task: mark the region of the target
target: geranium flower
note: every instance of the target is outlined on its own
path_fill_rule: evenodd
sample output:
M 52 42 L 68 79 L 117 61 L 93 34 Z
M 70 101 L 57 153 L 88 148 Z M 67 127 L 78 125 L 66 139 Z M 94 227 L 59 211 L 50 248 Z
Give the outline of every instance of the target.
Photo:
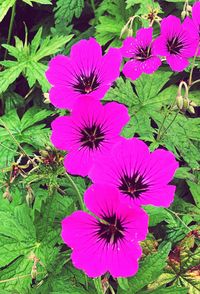
M 150 74 L 154 72 L 158 69 L 161 64 L 161 60 L 157 57 L 154 51 L 154 42 L 152 41 L 153 29 L 151 28 L 143 28 L 137 31 L 136 38 L 130 37 L 126 38 L 121 49 L 122 55 L 124 57 L 132 59 L 124 65 L 123 72 L 125 76 L 130 78 L 133 80 L 137 79 L 142 73 Z
M 140 207 L 130 207 L 120 201 L 118 190 L 111 186 L 94 185 L 90 187 L 85 193 L 84 199 L 86 206 L 95 216 L 83 211 L 78 211 L 67 217 L 62 222 L 62 231 L 61 235 L 64 242 L 74 250 L 71 257 L 74 266 L 79 269 L 83 270 L 88 276 L 94 278 L 108 272 L 114 277 L 126 277 L 134 275 L 138 269 L 138 260 L 142 254 L 141 248 L 137 242 L 145 239 L 148 231 L 148 216 Z
M 46 76 L 52 87 L 50 91 L 50 100 L 53 105 L 60 108 L 72 109 L 74 104 L 78 98 L 88 96 L 97 99 L 101 99 L 109 89 L 113 82 L 120 74 L 121 54 L 119 50 L 111 47 L 106 55 L 102 56 L 101 46 L 97 43 L 95 39 L 91 38 L 88 40 L 82 40 L 72 46 L 70 56 L 58 55 L 51 60 L 49 64 L 49 68 L 46 73 Z
M 109 103 L 103 106 L 99 101 L 89 98 L 87 98 L 78 100 L 74 107 L 71 115 L 60 117 L 53 121 L 52 126 L 52 132 L 51 141 L 58 149 L 65 150 L 69 152 L 64 162 L 66 168 L 69 173 L 83 176 L 87 175 L 89 170 L 96 155 L 102 155 L 110 150 L 113 145 L 121 139 L 119 135 L 122 129 L 129 120 L 128 110 L 125 106 L 114 102 Z
M 154 41 L 155 54 L 158 54 L 162 56 L 165 56 L 168 63 L 173 71 L 182 71 L 189 65 L 188 58 L 192 57 L 194 56 L 197 45 L 194 38 L 186 29 L 181 23 L 180 19 L 174 16 L 170 15 L 162 20 L 161 25 L 161 35 Z
M 192 19 L 188 17 L 184 20 L 184 26 L 190 34 L 194 36 L 198 45 L 200 44 L 200 2 L 197 2 L 193 5 L 192 10 Z M 200 47 L 197 54 L 199 57 L 200 53 Z
M 168 207 L 173 200 L 175 191 L 175 186 L 169 185 L 168 184 L 172 179 L 175 172 L 178 167 L 178 164 L 174 156 L 171 152 L 162 149 L 158 149 L 150 154 L 148 146 L 143 142 L 136 138 L 130 139 L 126 139 L 124 138 L 109 152 L 100 160 L 96 157 L 94 165 L 89 173 L 89 177 L 92 179 L 93 183 L 108 183 L 116 187 L 120 191 L 122 200 L 132 205 L 151 205 Z

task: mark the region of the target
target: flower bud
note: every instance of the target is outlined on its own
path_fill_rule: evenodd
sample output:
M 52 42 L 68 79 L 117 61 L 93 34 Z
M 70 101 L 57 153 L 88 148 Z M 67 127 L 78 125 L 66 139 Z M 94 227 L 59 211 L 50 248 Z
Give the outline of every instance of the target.
M 187 15 L 187 12 L 186 11 L 182 11 L 181 14 L 181 19 L 184 20 Z
M 194 107 L 197 107 L 197 104 L 195 102 L 191 101 L 190 102 L 189 104 Z
M 3 194 L 3 198 L 6 199 L 11 203 L 13 199 L 12 195 L 11 195 L 9 190 L 9 186 L 7 186 L 5 192 Z
M 129 28 L 127 34 L 128 37 L 133 36 L 133 29 L 131 28 Z
M 46 104 L 49 104 L 50 103 L 49 94 L 50 93 L 43 93 L 44 101 L 42 101 Z
M 31 272 L 31 277 L 32 279 L 36 279 L 37 275 L 37 269 L 36 265 L 33 265 Z
M 125 25 L 124 26 L 121 31 L 120 36 L 120 40 L 122 37 L 122 36 L 126 34 L 127 36 L 128 32 L 128 29 L 129 31 L 127 24 Z
M 48 157 L 49 153 L 45 150 L 41 150 L 38 152 L 42 155 L 40 156 L 47 157 Z
M 187 5 L 187 11 L 191 13 L 192 11 L 192 6 L 191 5 Z
M 183 97 L 178 95 L 176 98 L 176 102 L 177 106 L 181 111 L 183 107 L 183 101 L 184 101 Z
M 31 187 L 29 186 L 31 185 L 27 185 L 26 188 L 27 189 L 26 202 L 29 207 L 32 207 L 33 203 L 35 199 L 34 193 Z
M 184 97 L 183 102 L 183 106 L 184 110 L 187 110 L 189 106 L 189 99 L 188 99 Z
M 187 109 L 189 113 L 194 114 L 195 114 L 195 110 L 193 106 L 189 105 L 188 109 Z

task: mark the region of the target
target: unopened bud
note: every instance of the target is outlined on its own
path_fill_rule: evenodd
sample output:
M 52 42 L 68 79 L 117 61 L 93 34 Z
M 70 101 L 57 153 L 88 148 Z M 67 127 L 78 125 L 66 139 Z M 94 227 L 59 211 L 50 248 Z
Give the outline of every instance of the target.
M 49 94 L 50 93 L 43 93 L 44 101 L 45 104 L 49 104 L 50 103 Z
M 9 190 L 9 186 L 7 186 L 5 192 L 3 194 L 3 198 L 6 199 L 11 203 L 13 199 L 12 195 L 11 195 Z
M 189 105 L 188 109 L 187 109 L 189 113 L 194 114 L 195 114 L 195 110 L 193 106 Z
M 176 102 L 177 106 L 181 111 L 183 107 L 183 100 L 184 100 L 182 96 L 178 96 L 176 98 Z
M 122 29 L 120 35 L 120 39 L 121 39 L 123 35 L 127 35 L 128 33 L 128 28 L 127 23 Z
M 41 150 L 39 151 L 42 156 L 44 157 L 48 157 L 49 154 L 48 153 L 46 150 Z
M 187 11 L 191 13 L 192 11 L 192 6 L 191 5 L 187 5 Z
M 181 14 L 181 19 L 184 20 L 187 15 L 187 12 L 186 11 L 182 11 Z
M 31 185 L 27 185 L 26 187 L 27 191 L 26 200 L 28 206 L 31 207 L 32 207 L 32 205 L 35 199 L 34 193 L 31 187 L 29 186 Z
M 190 101 L 189 105 L 194 106 L 192 107 L 197 107 L 197 104 L 195 102 L 191 101 Z
M 37 275 L 37 269 L 36 265 L 33 265 L 31 272 L 31 277 L 32 279 L 36 279 Z
M 184 97 L 183 102 L 183 107 L 186 111 L 188 109 L 189 105 L 189 99 L 188 99 Z
M 133 29 L 131 28 L 129 28 L 127 34 L 128 37 L 133 36 Z

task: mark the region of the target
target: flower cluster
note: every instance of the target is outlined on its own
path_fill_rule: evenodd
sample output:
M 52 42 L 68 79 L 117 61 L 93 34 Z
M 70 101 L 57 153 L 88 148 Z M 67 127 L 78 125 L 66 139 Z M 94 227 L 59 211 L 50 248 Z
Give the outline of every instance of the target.
M 123 70 L 124 75 L 134 80 L 138 78 L 143 73 L 150 74 L 156 71 L 161 64 L 160 56 L 164 57 L 172 70 L 175 71 L 182 71 L 189 65 L 188 58 L 192 57 L 194 56 L 199 45 L 200 10 L 200 1 L 193 6 L 193 20 L 188 17 L 186 19 L 182 25 L 179 18 L 171 15 L 163 19 L 161 23 L 161 34 L 153 41 L 153 28 L 143 28 L 138 31 L 135 38 L 129 37 L 124 41 L 121 50 L 123 57 L 131 59 L 125 64 Z
M 172 70 L 181 71 L 189 65 L 188 58 L 200 54 L 199 48 L 200 38 L 200 1 L 193 6 L 192 19 L 187 17 L 182 24 L 176 16 L 168 16 L 161 21 L 161 34 L 153 41 L 153 28 L 143 28 L 137 31 L 136 37 L 128 37 L 120 49 L 110 48 L 106 54 L 102 56 L 102 49 L 95 39 L 83 40 L 72 46 L 70 57 L 59 55 L 52 59 L 46 74 L 48 80 L 51 84 L 50 99 L 54 106 L 70 110 L 70 115 L 56 118 L 52 124 L 52 143 L 59 149 L 67 151 L 64 163 L 67 172 L 73 175 L 86 176 L 92 181 L 92 185 L 87 189 L 84 195 L 84 202 L 86 207 L 91 213 L 83 211 L 76 211 L 62 221 L 62 237 L 65 243 L 73 249 L 72 260 L 74 266 L 83 270 L 89 277 L 97 277 L 109 271 L 113 277 L 126 277 L 136 274 L 138 267 L 138 260 L 141 256 L 142 252 L 139 242 L 145 239 L 148 231 L 148 216 L 141 206 L 146 205 L 169 207 L 174 198 L 175 186 L 170 184 L 175 172 L 178 167 L 178 163 L 171 152 L 163 149 L 157 149 L 152 153 L 144 142 L 136 138 L 126 139 L 119 135 L 129 120 L 128 110 L 126 106 L 115 102 L 101 104 L 99 100 L 103 98 L 105 94 L 120 74 L 120 67 L 123 57 L 131 59 L 124 64 L 123 71 L 124 75 L 134 80 L 138 78 L 142 73 L 151 74 L 161 66 L 161 57 L 165 57 Z

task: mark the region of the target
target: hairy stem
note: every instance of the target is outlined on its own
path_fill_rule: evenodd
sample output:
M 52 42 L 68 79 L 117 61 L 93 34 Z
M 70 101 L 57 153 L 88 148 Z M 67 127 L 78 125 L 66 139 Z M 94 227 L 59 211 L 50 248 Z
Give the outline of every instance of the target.
M 10 44 L 11 38 L 13 27 L 15 15 L 16 9 L 16 0 L 12 8 L 11 17 L 9 27 L 7 42 L 7 44 Z M 8 58 L 7 57 L 7 48 L 4 55 L 4 59 Z

